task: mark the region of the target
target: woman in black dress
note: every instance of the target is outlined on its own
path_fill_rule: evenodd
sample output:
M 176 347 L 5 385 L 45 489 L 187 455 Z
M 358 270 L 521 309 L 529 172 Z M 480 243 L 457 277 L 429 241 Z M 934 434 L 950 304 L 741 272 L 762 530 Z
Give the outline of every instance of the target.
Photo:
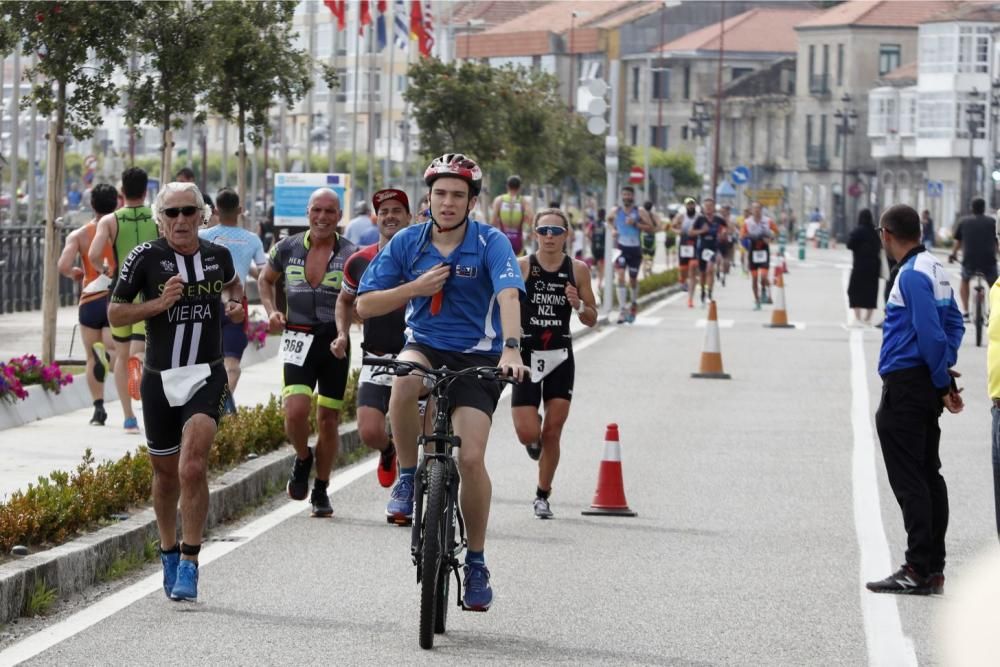
M 880 267 L 881 242 L 874 226 L 874 219 L 870 209 L 862 209 L 858 215 L 858 224 L 851 233 L 848 242 L 848 248 L 853 254 L 853 266 L 848 287 L 849 306 L 854 310 L 856 324 L 870 324 L 873 310 L 877 308 Z M 861 310 L 865 311 L 863 317 Z

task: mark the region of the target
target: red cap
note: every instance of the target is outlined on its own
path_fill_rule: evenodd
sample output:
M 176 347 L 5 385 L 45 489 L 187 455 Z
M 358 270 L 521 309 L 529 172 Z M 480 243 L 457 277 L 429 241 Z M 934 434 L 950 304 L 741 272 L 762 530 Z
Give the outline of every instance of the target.
M 382 203 L 389 200 L 398 200 L 404 207 L 409 215 L 410 209 L 408 198 L 405 192 L 399 189 L 392 188 L 388 188 L 375 192 L 372 199 L 373 209 L 377 213 Z

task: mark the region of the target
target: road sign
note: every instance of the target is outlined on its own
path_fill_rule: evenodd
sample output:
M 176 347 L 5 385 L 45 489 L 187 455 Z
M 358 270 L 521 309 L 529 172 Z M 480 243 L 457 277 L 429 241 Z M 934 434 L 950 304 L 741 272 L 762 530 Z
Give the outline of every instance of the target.
M 645 173 L 643 168 L 638 166 L 633 166 L 630 172 L 628 181 L 633 184 L 637 184 L 642 183 L 645 179 Z
M 332 189 L 340 198 L 342 209 L 349 209 L 354 204 L 345 198 L 345 192 L 349 192 L 350 177 L 346 174 L 308 173 L 276 173 L 274 183 L 274 205 L 275 209 L 274 224 L 278 226 L 309 226 L 306 211 L 309 198 L 316 189 L 323 187 Z
M 848 194 L 853 198 L 858 198 L 864 192 L 864 188 L 862 184 L 858 182 L 853 182 L 848 188 Z
M 750 178 L 750 170 L 744 166 L 738 166 L 731 171 L 731 178 L 734 184 L 741 185 L 747 183 Z
M 784 197 L 784 189 L 759 189 L 757 190 L 749 190 L 748 195 L 753 200 L 759 201 L 762 205 L 773 208 L 779 205 Z
M 927 193 L 929 197 L 941 197 L 943 194 L 943 182 L 939 181 L 929 180 L 927 183 Z

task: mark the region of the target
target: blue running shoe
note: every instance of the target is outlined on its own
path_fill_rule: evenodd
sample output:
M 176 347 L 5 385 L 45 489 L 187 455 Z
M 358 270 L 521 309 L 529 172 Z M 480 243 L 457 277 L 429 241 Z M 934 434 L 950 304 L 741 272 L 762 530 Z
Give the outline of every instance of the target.
M 180 560 L 176 572 L 176 581 L 174 586 L 170 595 L 171 599 L 176 601 L 183 600 L 193 600 L 197 599 L 198 567 L 194 561 L 186 560 Z
M 139 434 L 140 430 L 138 425 L 137 418 L 133 416 L 125 419 L 124 422 L 123 427 L 126 433 L 131 434 Z
M 463 609 L 467 611 L 487 612 L 493 600 L 493 592 L 489 583 L 490 573 L 485 564 L 477 563 L 467 563 L 464 567 L 463 598 Z
M 163 568 L 163 585 L 166 596 L 170 599 L 177 577 L 177 571 L 180 558 L 179 550 L 171 553 L 164 553 L 161 551 L 160 555 Z
M 413 508 L 414 480 L 412 475 L 401 475 L 393 488 L 386 510 L 387 522 L 399 525 L 408 525 L 412 524 Z

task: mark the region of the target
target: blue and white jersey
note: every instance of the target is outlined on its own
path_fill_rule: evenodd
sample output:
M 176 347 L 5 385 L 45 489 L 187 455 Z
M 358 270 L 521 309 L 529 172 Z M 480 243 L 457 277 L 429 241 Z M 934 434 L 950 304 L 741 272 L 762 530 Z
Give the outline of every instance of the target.
M 919 246 L 904 257 L 897 268 L 895 279 L 887 301 L 878 371 L 883 376 L 894 371 L 923 366 L 929 369 L 934 386 L 941 390 L 946 389 L 952 380 L 947 370 L 956 363 L 958 350 L 964 333 L 962 317 L 955 301 L 953 291 L 943 266 L 936 257 Z
M 618 243 L 619 247 L 640 247 L 640 230 L 638 226 L 640 219 L 639 210 L 637 206 L 627 213 L 622 206 L 618 206 L 614 222 L 618 235 Z M 630 220 L 635 224 L 627 224 L 626 220 Z
M 520 269 L 509 241 L 503 233 L 489 225 L 469 220 L 463 242 L 447 257 L 443 257 L 431 241 L 433 224 L 413 225 L 398 232 L 372 261 L 362 277 L 358 292 L 359 297 L 367 292 L 391 289 L 412 280 L 441 263 L 451 266 L 451 273 L 444 286 L 441 312 L 436 315 L 430 313 L 431 297 L 415 297 L 406 307 L 407 340 L 445 351 L 500 354 L 503 344 L 500 314 L 496 296 L 502 289 L 513 288 L 523 292 L 525 288 Z
M 225 247 L 230 251 L 235 269 L 240 278 L 241 283 L 245 285 L 251 264 L 261 268 L 267 263 L 267 256 L 264 252 L 261 240 L 257 235 L 241 227 L 220 225 L 198 231 L 200 237 L 218 245 Z

